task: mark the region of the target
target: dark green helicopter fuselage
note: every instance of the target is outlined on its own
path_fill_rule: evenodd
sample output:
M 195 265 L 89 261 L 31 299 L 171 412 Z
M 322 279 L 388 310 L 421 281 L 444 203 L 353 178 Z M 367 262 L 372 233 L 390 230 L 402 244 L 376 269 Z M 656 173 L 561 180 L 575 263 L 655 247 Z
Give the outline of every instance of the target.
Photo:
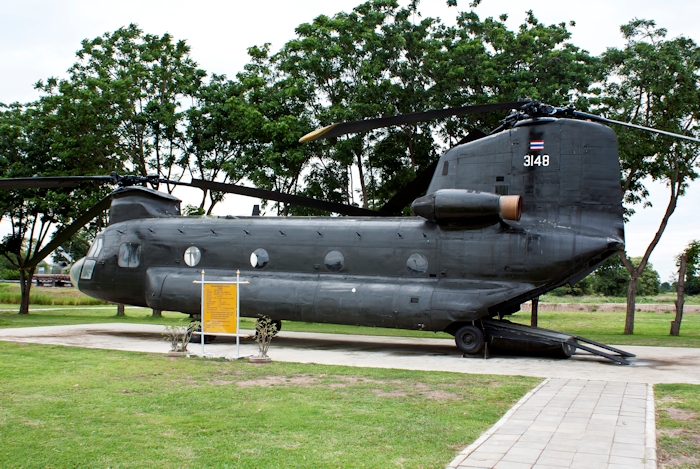
M 449 150 L 440 159 L 427 195 L 445 193 L 476 201 L 481 194 L 520 195 L 523 211 L 519 221 L 504 219 L 493 213 L 465 217 L 438 206 L 427 216 L 385 218 L 381 217 L 178 217 L 175 199 L 144 188 L 130 188 L 120 199 L 119 214 L 98 237 L 99 246 L 73 267 L 72 275 L 79 289 L 89 295 L 109 301 L 197 315 L 201 306 L 200 285 L 194 283 L 204 270 L 206 280 L 234 280 L 238 269 L 245 285 L 240 288 L 241 315 L 252 317 L 263 315 L 278 319 L 455 332 L 458 326 L 483 317 L 512 314 L 522 303 L 561 285 L 580 280 L 623 246 L 624 240 L 617 145 L 614 133 L 603 125 L 566 119 L 527 120 L 508 130 Z M 132 210 L 130 200 L 141 199 Z

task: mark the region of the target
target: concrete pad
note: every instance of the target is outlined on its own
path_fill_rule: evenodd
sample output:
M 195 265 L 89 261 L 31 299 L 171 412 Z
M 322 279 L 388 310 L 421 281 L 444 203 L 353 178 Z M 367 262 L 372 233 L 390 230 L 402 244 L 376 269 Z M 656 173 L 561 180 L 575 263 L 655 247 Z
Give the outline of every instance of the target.
M 599 357 L 578 354 L 567 360 L 549 358 L 494 356 L 486 360 L 478 358 L 462 358 L 452 340 L 419 338 L 379 337 L 291 332 L 282 330 L 272 342 L 269 353 L 273 360 L 280 361 L 387 368 L 481 374 L 520 375 L 546 378 L 583 379 L 624 383 L 683 383 L 700 384 L 700 349 L 684 348 L 628 346 L 621 348 L 637 355 L 630 366 L 617 365 Z M 168 344 L 162 338 L 163 326 L 115 323 L 101 324 L 0 329 L 0 340 L 41 343 L 94 348 L 163 353 L 168 352 Z M 236 357 L 235 338 L 219 336 L 214 344 L 205 345 L 205 353 L 215 356 Z M 257 346 L 252 339 L 242 339 L 239 352 L 241 356 L 257 355 Z M 188 349 L 195 355 L 201 354 L 201 345 L 192 343 Z M 566 396 L 560 401 L 551 405 L 567 405 Z M 585 403 L 594 406 L 595 402 Z

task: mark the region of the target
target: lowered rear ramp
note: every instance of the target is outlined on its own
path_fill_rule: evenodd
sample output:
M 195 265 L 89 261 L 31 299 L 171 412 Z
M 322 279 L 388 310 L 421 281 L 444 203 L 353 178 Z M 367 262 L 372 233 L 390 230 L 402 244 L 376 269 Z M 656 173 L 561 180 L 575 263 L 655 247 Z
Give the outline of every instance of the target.
M 517 324 L 504 320 L 482 319 L 481 321 L 487 346 L 493 350 L 518 351 L 558 356 L 567 359 L 579 349 L 594 355 L 602 357 L 622 365 L 630 365 L 628 358 L 636 357 L 635 355 L 595 341 L 578 336 L 541 328 Z

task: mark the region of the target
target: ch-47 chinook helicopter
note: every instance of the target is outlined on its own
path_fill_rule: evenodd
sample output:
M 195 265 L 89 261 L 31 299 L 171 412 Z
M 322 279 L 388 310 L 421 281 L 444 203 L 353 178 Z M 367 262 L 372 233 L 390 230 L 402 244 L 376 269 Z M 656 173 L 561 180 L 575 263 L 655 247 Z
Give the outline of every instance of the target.
M 517 340 L 558 348 L 564 356 L 595 343 L 579 337 L 512 324 L 500 319 L 519 310 L 521 304 L 566 283 L 577 283 L 625 245 L 616 133 L 603 124 L 618 124 L 700 142 L 693 138 L 607 119 L 574 110 L 527 101 L 462 107 L 337 124 L 306 134 L 301 142 L 390 126 L 471 113 L 513 110 L 491 134 L 472 131 L 461 143 L 447 151 L 431 167 L 378 211 L 234 185 L 194 180 L 190 186 L 309 206 L 344 215 L 339 217 L 215 217 L 197 218 L 180 216 L 180 200 L 142 185 L 159 182 L 157 177 L 113 176 L 29 178 L 0 181 L 0 189 L 39 187 L 73 187 L 87 180 L 116 183 L 122 186 L 55 237 L 37 258 L 47 255 L 103 210 L 110 208 L 109 224 L 97 237 L 86 257 L 75 263 L 70 272 L 73 283 L 87 295 L 112 302 L 180 312 L 196 317 L 200 314 L 200 287 L 193 283 L 204 269 L 209 280 L 233 280 L 237 269 L 249 283 L 240 293 L 241 315 L 252 317 L 266 315 L 276 321 L 293 320 L 448 332 L 455 336 L 456 345 L 464 354 L 475 354 L 496 340 Z M 623 364 L 630 354 L 604 346 L 614 354 L 598 353 Z M 414 217 L 401 217 L 400 212 L 410 202 Z

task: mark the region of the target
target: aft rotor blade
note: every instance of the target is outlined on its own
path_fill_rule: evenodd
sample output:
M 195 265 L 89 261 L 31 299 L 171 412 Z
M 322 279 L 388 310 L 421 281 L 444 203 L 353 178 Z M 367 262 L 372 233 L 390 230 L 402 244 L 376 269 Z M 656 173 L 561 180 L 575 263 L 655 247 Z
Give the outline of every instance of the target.
M 682 139 L 698 143 L 700 143 L 700 139 L 675 133 L 625 122 L 613 120 L 579 111 L 574 111 L 573 114 L 576 117 L 602 123 L 619 125 L 640 130 L 643 130 L 676 138 Z
M 34 267 L 52 252 L 68 240 L 84 226 L 92 220 L 110 207 L 112 195 L 110 194 L 88 210 L 71 224 L 55 235 L 51 241 L 42 249 L 28 260 L 23 267 L 23 270 L 28 270 Z
M 111 176 L 57 176 L 55 177 L 38 177 L 16 178 L 0 179 L 0 190 L 34 189 L 35 188 L 73 188 L 78 186 L 83 183 L 91 181 L 95 182 L 110 183 L 118 182 Z
M 436 160 L 417 175 L 414 179 L 395 194 L 385 205 L 381 207 L 380 211 L 389 213 L 400 214 L 404 207 L 408 206 L 417 198 L 423 195 L 428 189 L 434 175 L 439 160 Z M 487 134 L 478 129 L 473 129 L 456 144 L 459 145 L 471 142 L 487 136 Z
M 220 183 L 196 179 L 193 179 L 190 185 L 201 189 L 236 194 L 281 202 L 350 216 L 390 216 L 393 214 L 338 203 L 319 200 L 310 197 L 288 194 L 276 191 L 248 187 L 231 184 Z
M 380 211 L 400 215 L 402 210 L 427 191 L 438 164 L 437 159 L 422 171 L 409 183 L 400 190 L 389 200 L 381 207 Z
M 299 141 L 303 143 L 316 140 L 322 138 L 329 138 L 351 133 L 356 133 L 386 127 L 449 117 L 504 110 L 518 109 L 530 101 L 517 101 L 515 102 L 507 102 L 468 106 L 397 115 L 395 116 L 340 123 L 333 124 L 323 128 L 315 130 L 303 136 Z

